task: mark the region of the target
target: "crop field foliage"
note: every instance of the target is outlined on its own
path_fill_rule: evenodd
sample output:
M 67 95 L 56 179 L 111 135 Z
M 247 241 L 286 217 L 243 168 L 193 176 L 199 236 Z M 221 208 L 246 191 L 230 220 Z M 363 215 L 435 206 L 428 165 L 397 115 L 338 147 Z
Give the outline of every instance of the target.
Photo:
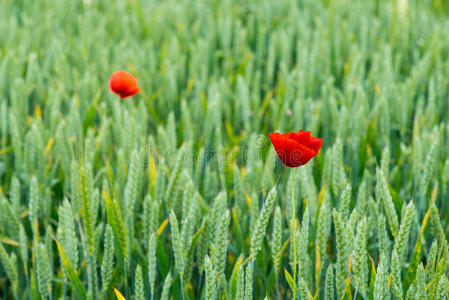
M 449 252 L 447 238 L 449 214 L 449 22 L 446 1 L 286 0 L 249 1 L 167 0 L 106 1 L 0 0 L 0 299 L 275 299 L 345 299 L 448 299 Z M 306 165 L 292 170 L 280 164 L 267 133 L 308 130 L 325 141 L 318 155 Z M 117 69 L 125 69 L 137 77 L 142 91 L 133 98 L 122 100 L 108 91 L 108 76 Z

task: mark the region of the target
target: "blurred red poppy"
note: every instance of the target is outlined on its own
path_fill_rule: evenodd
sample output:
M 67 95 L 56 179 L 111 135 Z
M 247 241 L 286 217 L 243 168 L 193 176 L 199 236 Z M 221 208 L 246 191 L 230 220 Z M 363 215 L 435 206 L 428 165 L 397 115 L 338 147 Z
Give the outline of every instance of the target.
M 129 73 L 123 70 L 119 70 L 114 72 L 111 76 L 109 80 L 109 87 L 111 92 L 117 94 L 122 99 L 134 96 L 140 91 L 138 84 L 137 79 Z
M 272 143 L 279 158 L 283 164 L 289 167 L 296 167 L 304 165 L 312 158 L 317 155 L 322 145 L 323 139 L 311 136 L 311 132 L 301 130 L 298 132 L 290 132 L 282 134 L 278 133 L 270 133 L 269 136 Z

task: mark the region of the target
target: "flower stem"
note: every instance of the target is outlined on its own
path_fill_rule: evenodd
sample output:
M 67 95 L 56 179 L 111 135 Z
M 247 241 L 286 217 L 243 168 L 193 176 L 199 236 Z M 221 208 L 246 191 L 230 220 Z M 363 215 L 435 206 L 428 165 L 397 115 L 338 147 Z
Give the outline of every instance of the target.
M 296 300 L 296 227 L 295 229 L 296 225 L 295 215 L 296 215 L 295 211 L 296 205 L 295 207 L 294 188 L 294 183 L 293 185 L 294 179 L 294 168 L 292 168 L 291 175 L 291 192 L 292 198 L 291 196 L 292 210 L 292 216 L 291 223 L 292 233 L 293 253 L 293 284 L 294 282 L 293 291 L 293 299 Z

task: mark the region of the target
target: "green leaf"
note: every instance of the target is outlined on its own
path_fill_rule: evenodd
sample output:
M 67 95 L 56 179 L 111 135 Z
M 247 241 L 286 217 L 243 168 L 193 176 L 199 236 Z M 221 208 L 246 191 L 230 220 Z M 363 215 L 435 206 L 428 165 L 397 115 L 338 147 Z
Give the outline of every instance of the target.
M 87 298 L 87 294 L 84 287 L 81 282 L 73 267 L 67 257 L 59 242 L 55 240 L 61 260 L 64 266 L 70 281 L 74 287 L 74 290 L 77 295 L 80 299 L 85 299 Z
M 242 263 L 243 259 L 243 255 L 240 255 L 240 256 L 236 263 L 235 263 L 231 277 L 231 293 L 232 297 L 236 298 L 237 282 L 237 277 L 239 265 Z
M 287 270 L 288 269 L 284 269 L 285 276 L 287 281 L 289 285 L 292 290 L 296 288 L 296 286 L 294 281 L 292 277 Z
M 370 300 L 374 300 L 374 287 L 376 274 L 376 270 L 374 262 L 371 256 L 369 256 L 369 258 L 372 264 L 372 267 L 370 280 L 369 291 L 369 295 L 368 299 Z
M 409 265 L 406 272 L 404 286 L 405 291 L 407 291 L 410 285 L 414 280 L 416 276 L 416 272 L 419 264 L 421 255 L 422 239 L 423 233 L 429 218 L 431 212 L 430 208 L 424 218 L 421 227 L 414 249 Z

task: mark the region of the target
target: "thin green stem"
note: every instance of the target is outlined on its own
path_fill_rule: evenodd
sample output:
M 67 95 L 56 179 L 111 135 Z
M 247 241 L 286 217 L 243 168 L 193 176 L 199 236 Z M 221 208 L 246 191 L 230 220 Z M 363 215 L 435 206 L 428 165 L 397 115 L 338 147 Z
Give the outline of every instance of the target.
M 296 224 L 295 215 L 296 215 L 295 211 L 296 205 L 295 207 L 294 188 L 294 183 L 293 185 L 294 179 L 294 169 L 295 171 L 294 167 L 291 172 L 291 192 L 292 196 L 291 200 L 292 206 L 292 217 L 291 221 L 292 233 L 293 253 L 293 280 L 294 284 L 293 289 L 293 299 L 295 300 L 296 298 L 296 235 Z
M 28 274 L 25 268 L 26 278 L 26 282 L 28 287 L 30 287 L 30 279 Z M 31 293 L 28 293 L 28 299 L 30 300 L 31 298 Z M 23 267 L 26 268 L 26 266 Z
M 221 277 L 216 278 L 218 279 L 217 286 L 216 297 L 214 298 L 219 299 L 220 299 L 220 279 Z
M 125 261 L 123 259 L 124 267 L 125 283 L 129 282 L 128 281 L 128 276 L 127 265 Z M 125 287 L 125 293 L 126 297 L 129 297 L 129 293 L 128 284 L 126 284 Z
M 281 300 L 280 299 L 279 284 L 278 275 L 276 271 L 276 277 L 275 275 L 276 281 L 276 290 L 277 300 Z
M 182 300 L 185 300 L 184 291 L 184 285 L 182 277 L 182 274 L 181 276 L 180 284 L 181 286 L 181 292 Z

